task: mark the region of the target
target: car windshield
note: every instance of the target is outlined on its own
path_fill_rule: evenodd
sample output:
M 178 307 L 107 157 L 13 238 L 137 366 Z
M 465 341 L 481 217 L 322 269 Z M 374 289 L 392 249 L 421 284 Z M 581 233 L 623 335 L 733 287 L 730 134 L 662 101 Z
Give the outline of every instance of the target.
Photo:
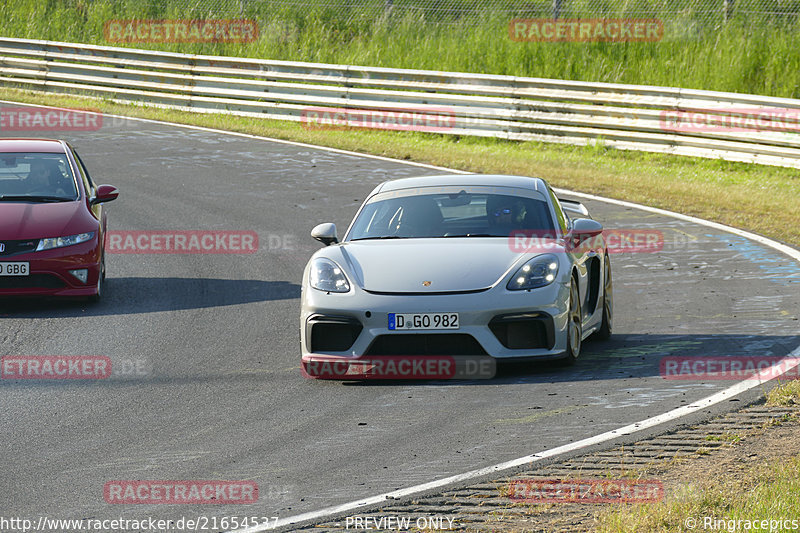
M 0 153 L 0 201 L 68 201 L 77 199 L 78 195 L 74 179 L 65 154 L 49 153 Z
M 488 237 L 506 237 L 516 231 L 525 231 L 554 233 L 554 227 L 548 205 L 545 200 L 532 197 L 488 192 L 469 192 L 463 190 L 451 193 L 431 194 L 408 194 L 400 197 L 395 193 L 378 194 L 366 204 L 354 222 L 347 240 L 407 238 Z

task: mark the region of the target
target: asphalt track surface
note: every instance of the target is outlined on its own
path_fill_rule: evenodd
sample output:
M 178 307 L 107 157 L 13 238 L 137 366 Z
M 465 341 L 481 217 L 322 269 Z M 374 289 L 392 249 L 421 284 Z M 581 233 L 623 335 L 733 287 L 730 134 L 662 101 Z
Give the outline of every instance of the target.
M 63 134 L 43 132 L 32 136 L 67 138 L 83 157 L 96 182 L 119 186 L 121 198 L 108 205 L 110 230 L 242 230 L 258 232 L 260 245 L 257 254 L 174 255 L 109 254 L 107 297 L 100 305 L 50 301 L 0 302 L 0 354 L 5 355 L 105 355 L 119 368 L 138 360 L 140 372 L 96 381 L 0 380 L 3 414 L 0 421 L 0 514 L 7 517 L 175 519 L 185 516 L 291 516 L 487 466 L 586 438 L 690 403 L 729 386 L 732 381 L 666 381 L 659 376 L 659 362 L 663 356 L 786 355 L 799 345 L 800 265 L 776 251 L 731 234 L 660 215 L 594 201 L 585 201 L 593 216 L 609 228 L 660 229 L 666 242 L 659 253 L 614 253 L 615 334 L 609 342 L 588 342 L 575 367 L 562 369 L 543 364 L 504 368 L 494 380 L 465 382 L 378 382 L 351 384 L 306 380 L 299 371 L 298 322 L 301 269 L 319 245 L 308 234 L 317 222 L 334 221 L 342 232 L 366 194 L 384 179 L 439 173 L 407 164 L 237 136 L 131 120 L 107 119 L 99 131 Z M 103 486 L 109 480 L 194 480 L 254 480 L 259 485 L 260 501 L 251 505 L 111 505 L 103 499 Z M 717 409 L 731 409 L 742 403 L 728 402 Z

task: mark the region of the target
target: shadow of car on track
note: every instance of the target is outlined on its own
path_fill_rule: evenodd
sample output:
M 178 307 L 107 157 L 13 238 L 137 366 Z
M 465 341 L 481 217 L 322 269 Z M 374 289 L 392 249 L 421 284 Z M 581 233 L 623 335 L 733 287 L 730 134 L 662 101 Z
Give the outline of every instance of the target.
M 660 335 L 648 334 L 615 334 L 610 340 L 602 342 L 591 342 L 584 344 L 582 354 L 573 366 L 565 367 L 554 361 L 536 361 L 520 362 L 498 361 L 496 375 L 493 379 L 471 380 L 374 380 L 335 382 L 351 386 L 387 386 L 391 385 L 420 386 L 440 385 L 445 386 L 499 386 L 518 383 L 528 383 L 532 384 L 610 380 L 654 377 L 672 385 L 683 383 L 732 383 L 739 380 L 732 376 L 727 379 L 703 375 L 680 377 L 670 373 L 669 367 L 663 366 L 668 359 L 676 369 L 675 362 L 734 357 L 766 358 L 772 361 L 789 353 L 798 346 L 798 336 L 787 336 L 715 334 Z
M 107 279 L 105 299 L 97 305 L 75 300 L 38 299 L 0 299 L 0 317 L 29 318 L 49 318 L 123 315 L 207 308 L 271 301 L 296 299 L 300 297 L 300 285 L 284 281 L 242 280 L 229 279 L 124 277 Z
M 223 386 L 227 383 L 262 385 L 266 379 L 279 379 L 285 382 L 306 382 L 313 387 L 445 387 L 460 386 L 503 387 L 520 384 L 540 385 L 607 381 L 630 387 L 633 394 L 641 387 L 653 388 L 655 381 L 664 385 L 655 385 L 656 389 L 679 389 L 690 387 L 724 388 L 742 379 L 732 377 L 722 380 L 712 377 L 692 376 L 688 379 L 665 379 L 663 362 L 665 358 L 696 360 L 706 358 L 747 357 L 764 357 L 773 361 L 796 348 L 798 338 L 794 336 L 718 335 L 619 335 L 606 342 L 589 345 L 574 366 L 564 367 L 555 362 L 498 363 L 496 376 L 491 379 L 455 380 L 393 380 L 371 379 L 359 381 L 315 380 L 304 378 L 300 370 L 299 360 L 296 368 L 289 366 L 275 368 L 268 365 L 244 371 L 234 369 L 227 373 L 203 372 L 186 374 L 162 367 L 149 368 L 146 375 L 112 375 L 107 379 L 91 380 L 27 379 L 20 380 L 0 379 L 0 386 L 72 388 L 106 386 L 125 388 L 144 384 L 152 386 L 166 385 L 173 386 L 204 382 Z M 759 345 L 772 347 L 755 354 L 753 348 Z M 112 357 L 113 366 L 123 361 Z M 798 379 L 795 371 L 788 379 Z M 636 383 L 640 378 L 649 381 Z

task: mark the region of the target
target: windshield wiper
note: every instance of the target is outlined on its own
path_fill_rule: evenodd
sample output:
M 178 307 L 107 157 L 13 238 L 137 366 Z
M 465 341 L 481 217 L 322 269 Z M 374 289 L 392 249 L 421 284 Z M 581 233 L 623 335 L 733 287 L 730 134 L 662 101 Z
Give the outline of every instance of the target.
M 0 201 L 19 201 L 42 202 L 57 202 L 72 201 L 74 199 L 57 196 L 29 195 L 0 195 Z
M 466 233 L 468 234 L 445 235 L 444 238 L 452 238 L 473 237 L 505 237 L 502 235 L 497 235 L 485 233 Z
M 381 236 L 367 237 L 360 238 L 350 239 L 352 241 L 369 240 L 373 240 L 396 239 L 406 239 L 410 237 L 408 237 L 393 235 L 389 235 L 385 236 Z

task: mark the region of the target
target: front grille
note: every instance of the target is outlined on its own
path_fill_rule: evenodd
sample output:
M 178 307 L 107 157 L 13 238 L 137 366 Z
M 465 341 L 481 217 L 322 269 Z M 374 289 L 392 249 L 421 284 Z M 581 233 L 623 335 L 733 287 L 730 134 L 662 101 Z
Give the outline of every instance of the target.
M 306 322 L 306 339 L 311 352 L 315 353 L 324 352 L 337 352 L 349 350 L 352 346 L 363 328 L 362 324 L 354 317 L 313 315 Z
M 523 314 L 503 315 L 495 317 L 489 323 L 490 329 L 501 344 L 508 349 L 552 349 L 555 343 L 554 329 L 552 317 L 544 313 L 521 313 Z
M 364 355 L 373 356 L 405 356 L 426 355 L 437 356 L 480 355 L 487 355 L 487 353 L 474 337 L 468 334 L 389 334 L 377 336 Z
M 474 294 L 488 291 L 490 287 L 485 288 L 451 291 L 440 291 L 436 292 L 432 291 L 422 291 L 400 292 L 377 291 L 373 290 L 364 289 L 364 291 L 370 294 L 388 296 L 444 296 L 455 295 Z
M 0 240 L 0 246 L 3 250 L 0 253 L 0 257 L 6 257 L 30 252 L 34 251 L 38 245 L 39 240 Z
M 27 276 L 18 276 L 0 277 L 0 289 L 30 289 L 34 288 L 49 289 L 57 289 L 66 287 L 66 284 L 58 277 L 48 274 L 34 274 Z

